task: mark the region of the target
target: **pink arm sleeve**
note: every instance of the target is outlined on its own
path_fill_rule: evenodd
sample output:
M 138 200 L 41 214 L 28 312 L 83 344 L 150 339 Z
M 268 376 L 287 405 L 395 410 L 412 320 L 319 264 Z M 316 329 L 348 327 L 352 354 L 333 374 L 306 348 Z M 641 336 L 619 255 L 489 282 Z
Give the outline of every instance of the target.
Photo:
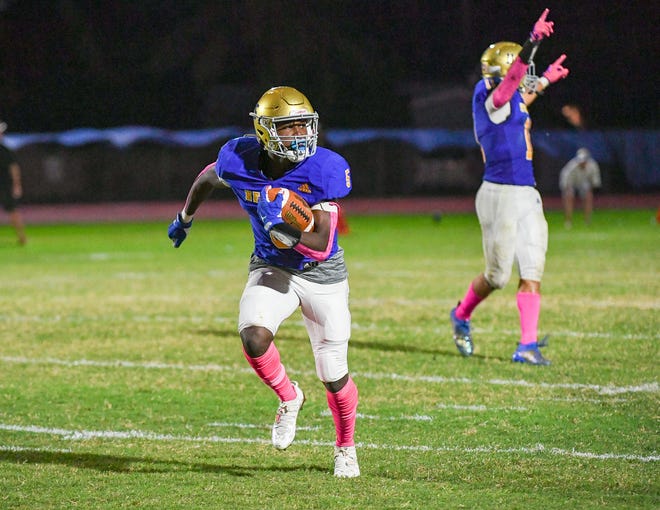
M 500 108 L 510 100 L 517 89 L 529 65 L 524 63 L 518 56 L 512 64 L 502 82 L 497 86 L 492 95 L 493 105 L 496 109 Z
M 300 243 L 295 246 L 294 249 L 303 255 L 318 261 L 322 261 L 326 260 L 330 253 L 333 245 L 338 219 L 339 212 L 337 203 L 330 203 L 334 206 L 330 213 L 330 230 L 327 244 L 324 251 L 320 251 L 314 250 Z

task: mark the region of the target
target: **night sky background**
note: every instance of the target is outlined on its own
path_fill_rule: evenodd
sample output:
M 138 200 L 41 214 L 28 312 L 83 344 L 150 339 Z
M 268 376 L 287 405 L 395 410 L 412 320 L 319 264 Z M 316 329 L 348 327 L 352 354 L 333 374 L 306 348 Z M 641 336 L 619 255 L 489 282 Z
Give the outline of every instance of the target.
M 60 131 L 80 127 L 102 128 L 129 125 L 146 125 L 177 130 L 252 124 L 247 114 L 266 88 L 286 84 L 300 89 L 311 101 L 325 126 L 340 128 L 389 127 L 414 127 L 410 106 L 415 97 L 454 87 L 471 89 L 478 78 L 479 57 L 489 43 L 507 39 L 522 43 L 545 6 L 550 8 L 549 19 L 555 21 L 555 34 L 542 44 L 536 59 L 539 75 L 560 53 L 566 53 L 570 77 L 550 89 L 533 107 L 534 120 L 548 128 L 568 127 L 560 113 L 561 105 L 571 101 L 583 106 L 593 129 L 658 129 L 658 79 L 660 4 L 657 0 L 553 0 L 543 1 L 413 0 L 385 1 L 371 0 L 205 1 L 160 0 L 113 1 L 55 0 L 50 1 L 0 0 L 0 115 L 14 132 Z

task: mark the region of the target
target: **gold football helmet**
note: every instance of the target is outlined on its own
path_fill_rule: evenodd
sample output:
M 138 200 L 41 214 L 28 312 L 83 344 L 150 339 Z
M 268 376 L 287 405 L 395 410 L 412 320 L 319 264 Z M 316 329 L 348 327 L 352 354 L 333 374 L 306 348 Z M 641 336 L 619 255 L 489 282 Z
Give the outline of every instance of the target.
M 250 115 L 253 119 L 256 135 L 263 147 L 271 154 L 297 163 L 302 161 L 316 152 L 318 133 L 318 115 L 305 95 L 292 87 L 281 86 L 270 89 L 264 93 L 257 103 L 254 110 Z M 277 130 L 279 126 L 296 121 L 305 123 L 306 135 L 280 136 Z
M 484 52 L 481 57 L 481 70 L 483 78 L 503 78 L 507 73 L 510 67 L 522 49 L 522 46 L 514 42 L 502 41 L 490 45 Z

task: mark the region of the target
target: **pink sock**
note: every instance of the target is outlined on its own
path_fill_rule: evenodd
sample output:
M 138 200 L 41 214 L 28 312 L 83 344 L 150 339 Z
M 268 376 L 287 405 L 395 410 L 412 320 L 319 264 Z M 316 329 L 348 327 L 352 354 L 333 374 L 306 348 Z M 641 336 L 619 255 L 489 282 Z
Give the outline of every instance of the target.
M 476 307 L 484 298 L 482 298 L 475 293 L 471 283 L 464 297 L 457 308 L 455 314 L 458 319 L 463 320 L 469 320 L 473 311 Z
M 280 400 L 285 401 L 294 400 L 297 395 L 295 390 L 290 380 L 287 375 L 284 367 L 280 361 L 280 354 L 272 341 L 269 348 L 263 355 L 256 358 L 252 358 L 243 350 L 245 357 L 262 381 L 274 390 Z
M 517 303 L 520 317 L 521 335 L 520 344 L 525 345 L 537 342 L 537 334 L 538 322 L 540 313 L 541 295 L 537 293 L 518 292 L 517 295 Z
M 348 381 L 344 387 L 337 393 L 332 393 L 326 390 L 328 406 L 332 413 L 336 431 L 337 440 L 336 445 L 340 447 L 345 446 L 354 446 L 354 434 L 358 401 L 358 390 L 352 379 L 349 377 Z

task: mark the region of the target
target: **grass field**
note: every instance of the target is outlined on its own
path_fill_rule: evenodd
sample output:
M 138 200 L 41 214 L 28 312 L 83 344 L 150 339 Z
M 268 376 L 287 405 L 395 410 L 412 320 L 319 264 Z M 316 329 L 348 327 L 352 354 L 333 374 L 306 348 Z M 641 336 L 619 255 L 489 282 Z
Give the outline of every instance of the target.
M 476 354 L 468 360 L 459 356 L 452 342 L 447 314 L 482 267 L 479 227 L 474 215 L 446 215 L 437 223 L 427 216 L 351 217 L 352 233 L 342 238 L 350 273 L 353 332 L 348 360 L 361 397 L 356 435 L 362 477 L 339 481 L 332 476 L 333 425 L 298 312 L 279 331 L 278 346 L 290 375 L 304 387 L 308 400 L 300 416 L 297 439 L 285 453 L 273 450 L 268 439 L 278 401 L 246 365 L 236 330 L 238 301 L 246 278 L 251 236 L 247 221 L 198 221 L 180 250 L 172 249 L 166 235 L 167 223 L 29 226 L 30 245 L 19 248 L 8 226 L 0 228 L 2 277 L 0 341 L 0 507 L 16 509 L 85 508 L 367 509 L 496 508 L 527 509 L 656 508 L 660 507 L 658 342 L 660 338 L 660 229 L 653 221 L 654 211 L 597 211 L 592 226 L 564 230 L 559 212 L 548 213 L 550 236 L 540 331 L 551 336 L 545 354 L 554 363 L 549 367 L 522 366 L 509 361 L 519 336 L 514 281 L 486 301 L 473 316 Z

